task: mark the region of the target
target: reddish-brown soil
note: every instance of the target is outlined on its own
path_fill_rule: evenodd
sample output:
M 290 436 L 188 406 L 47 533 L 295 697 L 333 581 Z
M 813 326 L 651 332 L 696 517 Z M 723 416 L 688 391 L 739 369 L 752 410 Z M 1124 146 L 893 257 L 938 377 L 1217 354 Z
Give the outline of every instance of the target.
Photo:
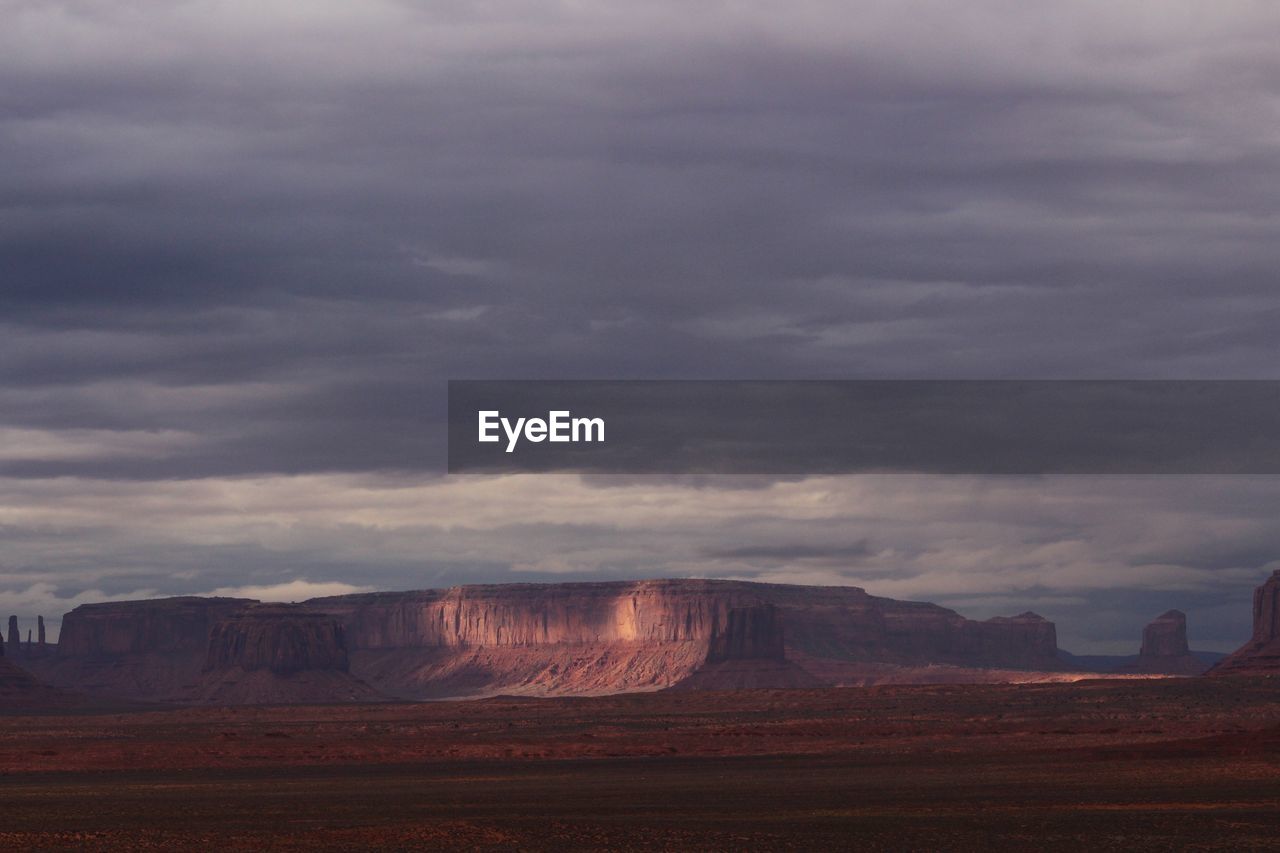
M 1273 849 L 1280 834 L 1280 680 L 1224 678 L 1078 682 L 1073 684 L 965 685 L 639 694 L 577 699 L 497 699 L 423 704 L 210 708 L 0 718 L 0 847 L 23 849 L 72 848 L 355 849 L 421 847 L 475 849 L 1116 849 Z

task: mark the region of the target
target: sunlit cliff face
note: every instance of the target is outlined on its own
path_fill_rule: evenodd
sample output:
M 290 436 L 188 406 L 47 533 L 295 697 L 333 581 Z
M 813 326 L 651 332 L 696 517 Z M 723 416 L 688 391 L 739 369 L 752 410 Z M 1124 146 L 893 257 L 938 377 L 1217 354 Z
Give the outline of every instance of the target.
M 528 587 L 523 585 L 465 587 L 407 596 L 392 594 L 321 600 L 314 606 L 347 618 L 354 648 L 461 646 L 527 646 L 554 644 L 707 642 L 728 625 L 730 610 L 761 606 L 760 596 L 747 588 L 717 586 L 713 593 L 700 581 L 641 581 L 620 583 Z

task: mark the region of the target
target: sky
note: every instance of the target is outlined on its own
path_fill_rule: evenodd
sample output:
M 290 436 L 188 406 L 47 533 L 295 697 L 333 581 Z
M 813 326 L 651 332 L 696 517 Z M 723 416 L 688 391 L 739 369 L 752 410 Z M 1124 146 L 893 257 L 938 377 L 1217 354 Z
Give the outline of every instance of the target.
M 1056 621 L 1062 646 L 1077 652 L 1136 652 L 1143 623 L 1173 606 L 1188 612 L 1192 646 L 1228 651 L 1248 636 L 1251 589 L 1280 565 L 1280 479 L 1264 477 L 1024 477 L 864 476 L 784 478 L 445 477 L 444 382 L 452 378 L 1280 378 L 1280 182 L 1280 8 L 1271 2 L 929 0 L 876 2 L 542 2 L 201 2 L 0 0 L 0 574 L 0 612 L 51 619 L 86 601 L 220 591 L 286 599 L 358 589 L 404 589 L 478 582 L 698 576 L 861 585 L 875 594 L 937 602 L 979 618 L 1033 609 Z

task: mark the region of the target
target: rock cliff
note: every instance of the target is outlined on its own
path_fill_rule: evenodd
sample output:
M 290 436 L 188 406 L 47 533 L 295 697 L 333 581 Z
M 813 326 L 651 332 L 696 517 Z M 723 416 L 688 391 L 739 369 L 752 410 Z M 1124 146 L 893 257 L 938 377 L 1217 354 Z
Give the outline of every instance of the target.
M 810 661 L 834 662 L 824 683 L 839 682 L 840 663 L 874 662 L 911 666 L 948 663 L 955 666 L 1059 669 L 1054 625 L 1034 614 L 976 622 L 936 605 L 880 599 L 853 587 L 811 587 L 710 580 L 658 580 L 637 582 L 493 585 L 404 593 L 373 593 L 314 600 L 308 604 L 338 617 L 348 629 L 353 671 L 384 692 L 413 699 L 501 692 L 549 694 L 668 688 L 704 673 L 696 682 L 712 685 L 797 686 L 819 682 L 811 675 L 796 675 Z M 711 666 L 733 677 L 707 678 Z
M 57 651 L 58 658 L 103 659 L 132 654 L 194 655 L 202 660 L 207 649 L 210 630 L 216 622 L 255 602 L 249 599 L 185 597 L 81 605 L 64 616 Z
M 1144 658 L 1171 658 L 1189 655 L 1186 626 L 1186 615 L 1178 610 L 1169 610 L 1144 627 L 1140 656 Z
M 365 687 L 403 699 L 502 694 L 541 695 L 592 694 L 686 686 L 811 686 L 824 683 L 863 683 L 883 676 L 908 681 L 913 667 L 946 667 L 948 671 L 1059 669 L 1054 624 L 1032 613 L 975 622 L 936 605 L 879 598 L 853 587 L 811 587 L 710 580 L 655 580 L 634 582 L 484 585 L 395 593 L 373 593 L 317 599 L 294 606 L 258 605 L 247 600 L 186 598 L 82 606 L 66 616 L 57 653 L 41 672 L 52 682 L 127 698 L 179 701 L 249 701 L 253 689 L 273 697 L 261 701 L 295 701 L 278 680 L 305 675 L 317 688 L 296 701 L 313 701 L 327 689 L 358 696 Z
M 347 672 L 349 665 L 343 625 L 330 616 L 294 605 L 255 605 L 225 617 L 213 625 L 208 638 L 205 671 L 236 666 L 247 671 L 266 670 L 282 675 L 308 670 L 327 670 Z
M 1280 570 L 1276 570 L 1261 586 L 1255 590 L 1253 604 L 1253 629 L 1251 638 L 1239 649 L 1218 664 L 1210 671 L 1210 675 L 1280 675 Z
M 167 701 L 198 682 L 207 653 L 210 632 L 216 621 L 255 602 L 247 599 L 181 597 L 174 598 L 82 605 L 64 615 L 60 637 L 53 654 L 23 662 L 36 674 L 53 685 L 106 697 L 144 701 Z
M 262 605 L 249 599 L 185 597 L 155 600 L 84 605 L 65 615 L 57 654 L 26 663 L 53 684 L 108 697 L 147 701 L 226 704 L 374 701 L 386 698 L 350 674 L 344 630 L 340 622 L 311 608 L 282 605 Z
M 1190 652 L 1187 638 L 1186 617 L 1182 611 L 1170 610 L 1155 619 L 1144 628 L 1140 653 L 1136 660 L 1117 669 L 1120 673 L 1182 675 L 1200 675 L 1208 669 L 1208 665 Z
M 324 703 L 354 701 L 380 701 L 386 698 L 350 673 L 344 628 L 330 615 L 295 605 L 266 604 L 249 606 L 221 619 L 211 627 L 203 672 L 195 685 L 181 696 L 183 700 L 224 704 L 259 703 Z

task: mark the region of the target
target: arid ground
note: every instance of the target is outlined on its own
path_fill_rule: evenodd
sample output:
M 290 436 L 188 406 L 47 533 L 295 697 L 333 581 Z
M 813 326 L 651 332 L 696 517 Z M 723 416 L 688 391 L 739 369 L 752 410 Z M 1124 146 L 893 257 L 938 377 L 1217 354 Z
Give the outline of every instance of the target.
M 6 849 L 109 848 L 295 849 L 437 847 L 471 849 L 981 849 L 1274 849 L 1280 842 L 1280 679 L 1167 679 L 1043 684 L 637 694 L 585 699 L 492 699 L 483 701 L 314 707 L 202 708 L 0 718 L 0 845 Z

